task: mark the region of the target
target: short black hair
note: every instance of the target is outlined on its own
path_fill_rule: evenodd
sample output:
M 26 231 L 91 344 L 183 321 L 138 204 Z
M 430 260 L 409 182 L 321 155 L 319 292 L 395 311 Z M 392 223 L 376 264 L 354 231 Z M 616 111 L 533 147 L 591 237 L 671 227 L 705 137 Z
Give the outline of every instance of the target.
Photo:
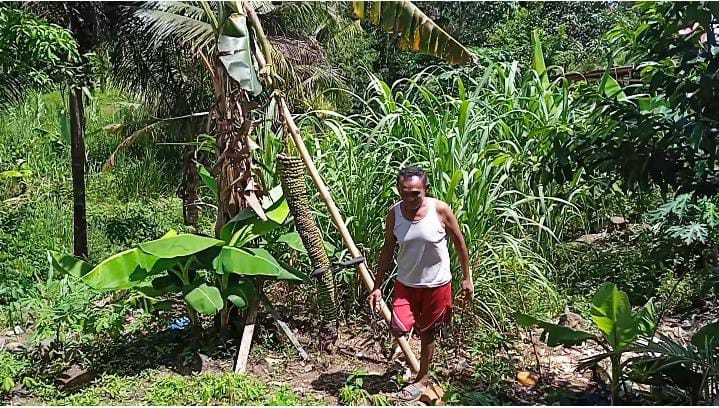
M 397 183 L 399 183 L 401 179 L 406 178 L 419 177 L 422 181 L 425 188 L 428 186 L 428 179 L 426 171 L 418 167 L 414 166 L 409 166 L 402 169 L 398 174 L 397 179 Z

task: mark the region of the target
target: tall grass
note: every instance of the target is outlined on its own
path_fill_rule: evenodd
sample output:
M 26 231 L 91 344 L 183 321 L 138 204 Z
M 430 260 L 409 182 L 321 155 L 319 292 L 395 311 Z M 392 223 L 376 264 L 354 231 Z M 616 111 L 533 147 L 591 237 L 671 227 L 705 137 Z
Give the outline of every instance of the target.
M 384 218 L 390 205 L 397 201 L 395 178 L 399 169 L 407 164 L 419 165 L 428 170 L 431 184 L 430 194 L 450 204 L 458 218 L 470 251 L 476 289 L 476 315 L 484 324 L 501 328 L 507 323 L 509 314 L 517 309 L 539 313 L 556 312 L 561 302 L 551 278 L 553 271 L 550 248 L 561 239 L 567 222 L 579 216 L 571 200 L 582 191 L 575 182 L 564 185 L 537 182 L 539 159 L 548 152 L 551 133 L 569 128 L 581 113 L 571 110 L 571 95 L 565 82 L 546 83 L 534 70 L 521 74 L 516 64 L 492 65 L 475 71 L 447 71 L 428 69 L 412 78 L 401 80 L 391 86 L 372 76 L 360 115 L 344 116 L 331 112 L 315 112 L 300 119 L 303 129 L 316 135 L 316 143 L 310 145 L 318 165 L 347 221 L 350 232 L 372 261 L 376 261 L 383 239 Z M 459 264 L 453 254 L 454 275 L 460 277 Z M 321 218 L 326 231 L 333 231 L 327 219 Z
M 24 160 L 31 172 L 27 178 L 24 192 L 16 188 L 0 188 L 0 326 L 7 324 L 22 324 L 35 315 L 51 313 L 62 300 L 60 293 L 47 284 L 48 274 L 47 249 L 72 252 L 72 193 L 69 137 L 67 132 L 66 102 L 59 92 L 30 95 L 23 103 L 0 115 L 0 172 L 13 169 L 18 160 Z M 134 122 L 147 116 L 142 106 L 113 90 L 97 91 L 86 107 L 87 205 L 90 261 L 94 261 L 126 248 L 140 240 L 157 238 L 169 228 L 182 228 L 182 205 L 175 192 L 180 182 L 181 146 L 155 146 L 150 141 L 120 154 L 116 169 L 110 173 L 102 171 L 101 166 L 122 139 L 122 134 L 110 131 L 108 125 Z M 20 301 L 32 297 L 37 299 L 34 310 L 23 307 Z M 92 296 L 84 298 L 90 304 Z

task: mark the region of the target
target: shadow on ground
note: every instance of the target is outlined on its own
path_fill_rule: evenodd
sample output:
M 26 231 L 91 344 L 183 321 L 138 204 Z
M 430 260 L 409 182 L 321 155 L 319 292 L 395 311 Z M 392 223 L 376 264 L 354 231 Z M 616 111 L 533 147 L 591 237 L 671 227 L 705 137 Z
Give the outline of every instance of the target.
M 365 374 L 361 375 L 363 382 L 363 388 L 371 394 L 383 394 L 396 392 L 399 388 L 397 380 L 398 375 L 402 373 L 402 367 L 397 365 L 392 367 L 383 374 Z M 318 378 L 311 382 L 311 384 L 314 390 L 323 392 L 336 397 L 339 396 L 340 391 L 347 383 L 348 378 L 352 373 L 345 370 L 320 374 Z

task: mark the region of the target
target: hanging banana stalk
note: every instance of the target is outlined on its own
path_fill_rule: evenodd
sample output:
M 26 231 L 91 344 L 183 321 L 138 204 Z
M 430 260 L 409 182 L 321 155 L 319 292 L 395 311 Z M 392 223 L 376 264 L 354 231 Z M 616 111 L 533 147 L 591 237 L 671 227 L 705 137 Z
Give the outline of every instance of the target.
M 285 197 L 295 222 L 297 231 L 309 256 L 313 269 L 330 267 L 330 262 L 325 250 L 321 233 L 316 225 L 310 209 L 304 170 L 304 163 L 300 157 L 293 157 L 280 154 L 277 158 L 277 170 Z M 331 352 L 338 339 L 337 299 L 336 301 L 334 276 L 327 271 L 318 282 L 316 289 L 322 325 L 320 329 L 319 344 L 320 348 Z M 254 50 L 254 55 L 261 68 L 260 73 L 267 84 L 271 84 L 274 73 L 269 43 L 265 35 L 258 17 L 250 3 L 243 2 L 248 20 L 248 25 L 253 29 L 258 45 Z M 289 143 L 288 137 L 285 143 Z
M 277 158 L 277 167 L 284 194 L 291 213 L 294 218 L 297 231 L 309 256 L 313 269 L 330 267 L 330 262 L 325 250 L 322 237 L 320 231 L 316 225 L 310 209 L 304 170 L 304 164 L 301 158 L 279 154 Z M 317 284 L 318 301 L 322 323 L 319 342 L 320 348 L 330 350 L 338 338 L 337 301 L 336 303 L 334 277 L 331 272 L 325 272 Z

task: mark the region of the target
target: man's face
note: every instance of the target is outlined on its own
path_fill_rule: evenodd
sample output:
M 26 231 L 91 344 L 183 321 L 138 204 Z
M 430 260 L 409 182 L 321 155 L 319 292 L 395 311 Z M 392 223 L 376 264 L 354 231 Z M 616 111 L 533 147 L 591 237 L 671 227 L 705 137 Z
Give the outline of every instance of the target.
M 400 178 L 398 184 L 398 190 L 402 201 L 409 210 L 417 210 L 421 205 L 426 193 L 426 188 L 421 177 L 415 176 L 410 177 Z

